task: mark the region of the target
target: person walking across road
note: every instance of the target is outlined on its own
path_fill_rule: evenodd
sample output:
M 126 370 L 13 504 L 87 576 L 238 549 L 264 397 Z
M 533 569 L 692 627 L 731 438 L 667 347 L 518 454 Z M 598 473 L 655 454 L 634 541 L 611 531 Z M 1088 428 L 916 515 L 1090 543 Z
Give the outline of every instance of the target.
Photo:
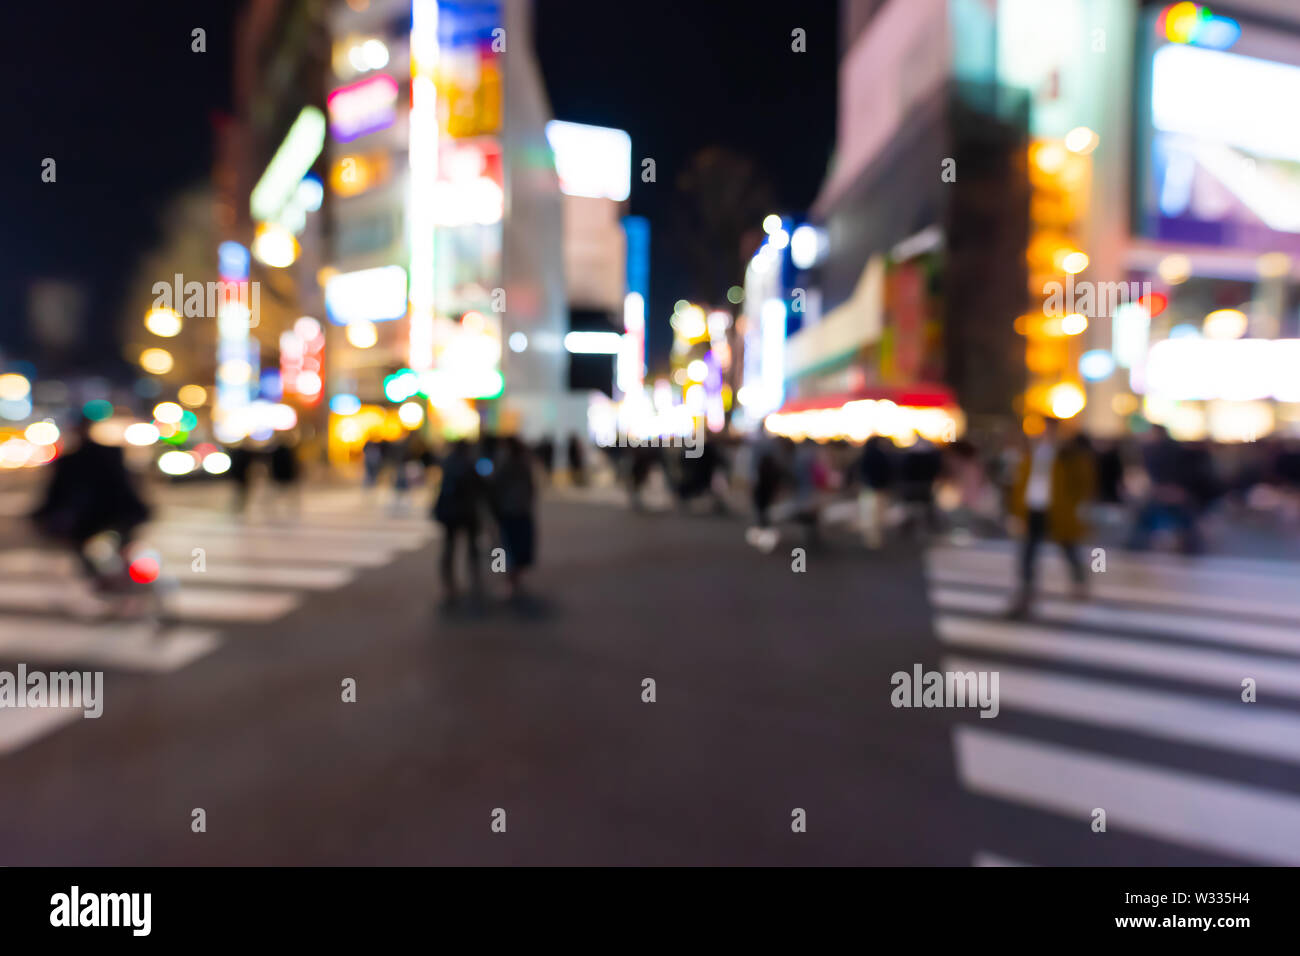
M 460 440 L 452 443 L 441 464 L 441 483 L 433 510 L 433 517 L 442 525 L 444 538 L 440 566 L 445 598 L 449 604 L 459 597 L 455 571 L 455 559 L 458 539 L 465 538 L 471 590 L 476 595 L 481 595 L 482 583 L 478 544 L 480 525 L 479 511 L 483 498 L 482 481 L 476 467 L 476 459 L 467 442 Z
M 1060 545 L 1070 571 L 1076 599 L 1085 597 L 1087 592 L 1086 572 L 1079 551 L 1079 544 L 1085 532 L 1085 526 L 1080 514 L 1083 505 L 1093 497 L 1095 483 L 1095 471 L 1090 453 L 1079 442 L 1062 440 L 1059 420 L 1048 418 L 1043 434 L 1037 438 L 1021 461 L 1011 493 L 1010 512 L 1022 526 L 1018 595 L 1008 612 L 1010 618 L 1024 618 L 1030 614 L 1035 582 L 1037 553 L 1042 542 L 1049 538 Z

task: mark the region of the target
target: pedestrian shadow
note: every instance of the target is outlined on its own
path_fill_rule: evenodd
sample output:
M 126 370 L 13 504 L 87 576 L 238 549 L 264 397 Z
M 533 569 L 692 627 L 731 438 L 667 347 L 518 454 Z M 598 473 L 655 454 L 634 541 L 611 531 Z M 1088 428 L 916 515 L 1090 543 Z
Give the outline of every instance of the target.
M 529 622 L 539 623 L 557 618 L 560 613 L 560 606 L 553 599 L 533 594 L 527 594 L 516 597 L 506 598 L 461 595 L 454 599 L 443 598 L 438 602 L 437 609 L 438 616 L 443 622 L 468 626 L 486 623 Z

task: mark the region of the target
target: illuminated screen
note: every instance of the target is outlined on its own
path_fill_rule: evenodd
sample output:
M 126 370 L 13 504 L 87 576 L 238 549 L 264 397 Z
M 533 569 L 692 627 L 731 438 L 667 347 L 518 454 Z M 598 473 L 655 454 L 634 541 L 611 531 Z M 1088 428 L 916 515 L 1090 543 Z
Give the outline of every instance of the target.
M 331 321 L 340 326 L 362 321 L 376 322 L 394 320 L 405 316 L 407 309 L 407 273 L 401 266 L 391 265 L 335 275 L 326 282 L 325 293 L 326 310 Z
M 1289 402 L 1300 400 L 1300 382 L 1294 371 L 1300 363 L 1300 339 L 1255 339 L 1223 340 L 1183 338 L 1162 340 L 1151 347 L 1141 377 L 1135 373 L 1132 383 L 1136 389 L 1149 395 L 1171 400 L 1215 400 L 1242 401 L 1268 399 Z
M 336 90 L 327 97 L 331 131 L 338 142 L 349 142 L 365 135 L 391 126 L 396 118 L 399 93 L 398 83 L 392 78 L 381 74 Z
M 1300 95 L 1300 67 L 1182 44 L 1158 47 L 1152 58 L 1150 148 L 1143 193 L 1141 232 L 1155 239 L 1269 250 L 1300 251 L 1300 127 L 1289 114 Z
M 557 121 L 547 122 L 545 133 L 555 157 L 556 169 L 562 191 L 568 195 L 624 201 L 630 194 L 631 159 L 631 141 L 627 133 L 621 130 Z

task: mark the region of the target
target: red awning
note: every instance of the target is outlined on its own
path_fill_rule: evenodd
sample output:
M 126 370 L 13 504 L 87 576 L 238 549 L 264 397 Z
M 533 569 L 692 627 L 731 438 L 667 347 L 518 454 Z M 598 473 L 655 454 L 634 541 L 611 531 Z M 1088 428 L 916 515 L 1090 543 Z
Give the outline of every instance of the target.
M 956 399 L 951 390 L 942 384 L 916 383 L 902 386 L 877 386 L 865 387 L 848 392 L 800 397 L 789 400 L 778 412 L 782 414 L 810 410 L 838 408 L 850 402 L 866 400 L 889 400 L 900 406 L 925 407 L 957 407 Z

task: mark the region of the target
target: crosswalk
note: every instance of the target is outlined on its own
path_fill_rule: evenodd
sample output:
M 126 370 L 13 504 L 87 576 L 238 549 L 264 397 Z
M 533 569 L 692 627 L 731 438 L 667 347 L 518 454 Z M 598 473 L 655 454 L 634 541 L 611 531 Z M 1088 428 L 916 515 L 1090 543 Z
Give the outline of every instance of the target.
M 997 671 L 1000 713 L 994 720 L 961 720 L 952 733 L 958 779 L 966 790 L 998 805 L 1033 810 L 1018 817 L 1027 829 L 1062 820 L 1079 827 L 1083 859 L 1027 858 L 1032 835 L 1011 846 L 982 846 L 974 865 L 1080 865 L 1117 857 L 1089 855 L 1087 839 L 1118 841 L 1140 837 L 1148 855 L 1152 846 L 1214 862 L 1298 865 L 1300 857 L 1300 563 L 1231 558 L 1106 554 L 1104 572 L 1091 574 L 1088 600 L 1072 600 L 1067 568 L 1058 555 L 1045 552 L 1040 559 L 1039 596 L 1030 620 L 1006 618 L 1014 590 L 1016 555 L 1008 542 L 984 542 L 964 547 L 941 545 L 928 551 L 926 571 L 943 671 Z M 1096 809 L 1105 810 L 1106 832 L 1095 832 Z M 1242 700 L 1253 686 L 1256 702 Z
M 437 532 L 422 506 L 399 514 L 351 489 L 330 489 L 307 493 L 297 514 L 234 516 L 216 504 L 163 504 L 153 522 L 140 530 L 139 540 L 160 554 L 160 622 L 106 618 L 81 576 L 74 556 L 36 545 L 29 539 L 0 549 L 0 670 L 11 671 L 21 662 L 30 669 L 78 669 L 111 672 L 162 675 L 187 666 L 216 650 L 239 624 L 271 622 L 293 613 L 310 594 L 344 588 L 365 570 L 385 566 L 404 553 L 423 547 Z M 57 729 L 82 719 L 81 710 L 62 708 L 25 709 L 0 707 L 0 757 L 29 745 Z

